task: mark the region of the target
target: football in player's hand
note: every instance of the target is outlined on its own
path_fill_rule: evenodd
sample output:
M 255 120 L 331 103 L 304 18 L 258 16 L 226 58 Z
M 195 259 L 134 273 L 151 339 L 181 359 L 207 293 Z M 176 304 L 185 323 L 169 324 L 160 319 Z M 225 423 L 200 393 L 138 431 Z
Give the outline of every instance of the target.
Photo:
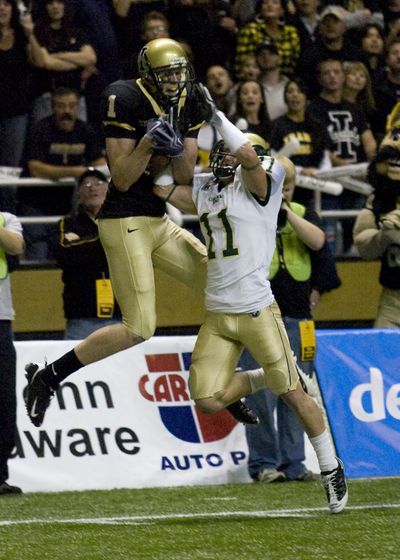
M 154 154 L 151 158 L 149 162 L 146 170 L 151 177 L 154 177 L 166 169 L 170 162 L 170 158 L 164 155 Z

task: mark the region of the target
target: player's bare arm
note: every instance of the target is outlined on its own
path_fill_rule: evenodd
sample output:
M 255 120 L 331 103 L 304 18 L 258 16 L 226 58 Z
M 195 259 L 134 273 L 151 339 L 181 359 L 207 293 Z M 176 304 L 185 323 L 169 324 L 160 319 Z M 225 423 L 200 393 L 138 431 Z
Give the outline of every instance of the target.
M 197 138 L 186 138 L 184 141 L 184 151 L 183 156 L 179 158 L 175 158 L 171 161 L 173 176 L 176 183 L 180 185 L 187 185 L 191 184 L 193 177 L 193 173 L 198 153 L 197 144 Z
M 192 187 L 187 185 L 180 185 L 170 184 L 168 185 L 155 185 L 153 188 L 153 192 L 158 196 L 183 212 L 191 214 L 196 214 L 197 210 L 192 198 Z
M 241 166 L 242 174 L 242 180 L 247 189 L 261 199 L 266 199 L 269 195 L 269 181 L 267 177 L 268 172 L 262 167 L 261 162 L 256 151 L 241 130 L 228 120 L 226 116 L 222 111 L 218 110 L 207 88 L 201 84 L 197 86 L 203 110 L 205 120 L 214 126 L 221 136 L 228 149 L 227 154 L 229 153 Z M 234 160 L 230 162 L 228 156 L 226 164 L 235 165 Z
M 300 239 L 313 251 L 318 251 L 324 245 L 325 237 L 324 231 L 314 224 L 293 212 L 284 199 L 281 207 L 287 211 L 287 218 Z
M 247 189 L 261 199 L 265 199 L 268 194 L 268 184 L 267 173 L 261 165 L 258 155 L 250 143 L 243 144 L 234 155 L 241 165 L 242 173 L 242 179 Z
M 145 136 L 137 143 L 134 139 L 120 138 L 106 138 L 106 149 L 108 157 L 108 161 L 114 184 L 117 189 L 125 193 L 133 183 L 137 182 L 140 176 L 144 173 L 153 153 L 153 145 L 150 139 Z

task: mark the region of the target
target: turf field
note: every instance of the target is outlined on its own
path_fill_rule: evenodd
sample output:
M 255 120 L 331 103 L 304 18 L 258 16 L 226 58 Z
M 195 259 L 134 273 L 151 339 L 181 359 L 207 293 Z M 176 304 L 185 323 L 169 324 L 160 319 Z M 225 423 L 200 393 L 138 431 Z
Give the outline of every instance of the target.
M 107 560 L 111 559 L 166 560 L 317 560 L 400 560 L 400 477 L 391 479 L 353 480 L 349 482 L 350 498 L 348 508 L 341 514 L 331 515 L 326 508 L 324 491 L 318 483 L 248 484 L 176 488 L 28 494 L 20 496 L 4 496 L 0 498 L 0 560 Z

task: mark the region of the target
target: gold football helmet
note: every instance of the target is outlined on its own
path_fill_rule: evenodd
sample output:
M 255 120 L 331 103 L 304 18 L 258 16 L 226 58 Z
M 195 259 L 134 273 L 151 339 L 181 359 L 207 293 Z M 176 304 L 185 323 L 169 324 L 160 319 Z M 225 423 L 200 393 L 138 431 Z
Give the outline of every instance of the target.
M 255 150 L 257 155 L 261 156 L 270 154 L 270 147 L 268 142 L 259 135 L 254 133 L 246 132 L 248 133 L 244 133 L 245 136 Z
M 175 103 L 178 102 L 181 92 L 188 83 L 194 80 L 194 74 L 193 69 L 182 46 L 177 42 L 168 38 L 159 38 L 148 42 L 141 50 L 138 56 L 138 68 L 140 77 L 152 94 L 158 97 L 163 101 Z
M 235 173 L 235 171 L 239 164 L 237 161 L 232 161 L 232 155 L 223 140 L 219 140 L 213 147 L 210 153 L 210 166 L 214 176 L 220 180 L 227 180 L 233 177 Z M 269 146 L 268 142 L 258 135 L 254 133 L 244 133 L 244 135 L 256 152 L 259 157 L 269 155 Z

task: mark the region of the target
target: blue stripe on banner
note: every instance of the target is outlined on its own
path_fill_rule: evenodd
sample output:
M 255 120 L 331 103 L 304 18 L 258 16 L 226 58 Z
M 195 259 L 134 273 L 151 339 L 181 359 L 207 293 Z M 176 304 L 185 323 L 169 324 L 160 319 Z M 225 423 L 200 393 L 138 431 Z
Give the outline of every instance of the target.
M 347 475 L 354 478 L 365 477 L 400 476 L 400 329 L 354 329 L 350 330 L 317 330 L 318 346 L 316 365 L 317 373 L 320 386 L 338 453 L 344 462 Z

